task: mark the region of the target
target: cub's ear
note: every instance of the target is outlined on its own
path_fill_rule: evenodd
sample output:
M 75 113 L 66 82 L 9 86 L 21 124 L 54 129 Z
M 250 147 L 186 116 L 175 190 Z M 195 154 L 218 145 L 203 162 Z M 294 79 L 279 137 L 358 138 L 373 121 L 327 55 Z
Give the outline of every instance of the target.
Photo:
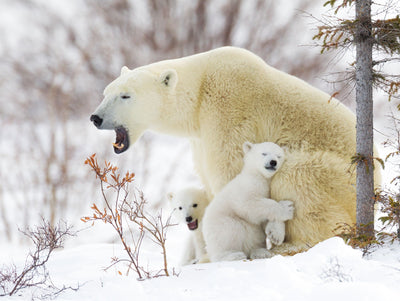
M 127 66 L 123 66 L 121 69 L 121 75 L 123 75 L 130 71 L 130 70 Z
M 253 144 L 247 141 L 245 142 L 244 142 L 242 147 L 243 147 L 244 154 L 245 154 L 249 151 L 250 151 L 253 146 Z
M 167 87 L 174 88 L 175 88 L 176 85 L 178 81 L 178 76 L 176 70 L 172 69 L 168 69 L 161 73 L 160 78 L 160 82 Z
M 174 197 L 174 193 L 173 192 L 169 192 L 168 194 L 167 192 L 167 199 L 170 201 L 172 201 Z

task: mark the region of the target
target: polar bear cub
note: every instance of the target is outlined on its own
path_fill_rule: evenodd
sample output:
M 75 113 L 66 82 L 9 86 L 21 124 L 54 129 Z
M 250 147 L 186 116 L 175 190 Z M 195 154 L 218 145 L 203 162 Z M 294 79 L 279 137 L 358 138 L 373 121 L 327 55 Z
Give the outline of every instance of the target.
M 284 152 L 282 148 L 270 142 L 255 144 L 246 141 L 243 145 L 244 157 L 244 163 L 242 171 L 217 194 L 207 208 L 203 220 L 203 233 L 206 244 L 207 253 L 211 261 L 222 261 L 264 258 L 272 257 L 271 252 L 266 249 L 266 234 L 271 241 L 276 244 L 280 244 L 284 241 L 285 229 L 284 221 L 292 219 L 294 212 L 293 202 L 288 200 L 277 202 L 269 198 L 271 178 L 281 166 L 284 160 Z
M 174 209 L 174 214 L 180 222 L 186 223 L 188 228 L 191 232 L 181 263 L 183 265 L 193 264 L 199 262 L 203 262 L 208 261 L 205 248 L 205 244 L 201 228 L 203 215 L 206 208 L 209 203 L 209 199 L 205 190 L 197 188 L 189 188 L 183 189 L 175 193 L 169 192 L 166 197 L 169 199 L 170 203 Z

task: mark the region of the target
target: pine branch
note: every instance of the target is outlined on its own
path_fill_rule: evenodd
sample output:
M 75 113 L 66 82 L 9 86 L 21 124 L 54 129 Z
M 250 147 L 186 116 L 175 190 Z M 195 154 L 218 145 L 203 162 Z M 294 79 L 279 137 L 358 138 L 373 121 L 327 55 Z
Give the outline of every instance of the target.
M 391 55 L 396 54 L 400 54 L 400 18 L 397 14 L 396 18 L 385 20 L 378 20 L 372 22 L 372 35 L 374 38 L 374 44 L 383 49 L 387 53 Z

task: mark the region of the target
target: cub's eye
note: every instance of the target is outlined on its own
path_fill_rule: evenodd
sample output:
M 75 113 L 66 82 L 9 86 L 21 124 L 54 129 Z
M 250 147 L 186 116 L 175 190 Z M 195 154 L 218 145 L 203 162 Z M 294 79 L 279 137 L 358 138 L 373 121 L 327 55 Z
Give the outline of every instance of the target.
M 199 204 L 193 204 L 193 206 L 195 209 L 198 205 Z
M 130 95 L 121 95 L 121 98 L 124 99 L 129 99 L 130 97 Z
M 262 153 L 262 156 L 267 156 L 267 153 Z
M 182 207 L 177 208 L 180 210 L 182 210 Z

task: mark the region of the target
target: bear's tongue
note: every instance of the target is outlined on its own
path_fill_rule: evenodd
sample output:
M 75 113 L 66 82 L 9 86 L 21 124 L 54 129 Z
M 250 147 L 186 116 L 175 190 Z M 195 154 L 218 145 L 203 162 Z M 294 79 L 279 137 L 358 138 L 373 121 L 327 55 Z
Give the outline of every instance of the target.
M 198 227 L 198 223 L 197 218 L 195 221 L 188 223 L 187 224 L 188 228 L 190 229 L 188 230 L 196 230 Z

